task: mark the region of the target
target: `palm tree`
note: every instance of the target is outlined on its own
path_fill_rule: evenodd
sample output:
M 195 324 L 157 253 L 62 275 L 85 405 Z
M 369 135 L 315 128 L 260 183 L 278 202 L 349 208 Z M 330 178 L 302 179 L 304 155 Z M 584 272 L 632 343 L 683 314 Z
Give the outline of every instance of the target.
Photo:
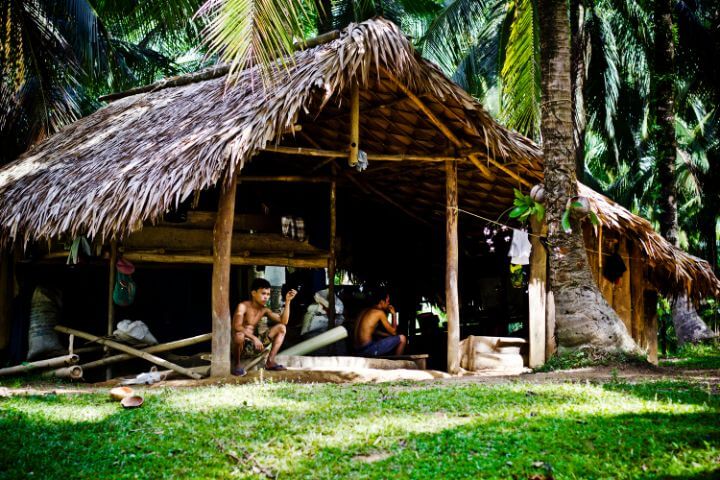
M 600 293 L 589 269 L 578 219 L 573 219 L 574 227 L 571 232 L 563 231 L 561 219 L 572 198 L 577 196 L 577 189 L 573 143 L 572 98 L 568 95 L 571 90 L 570 47 L 570 28 L 566 3 L 558 0 L 540 0 L 538 10 L 539 14 L 542 78 L 542 94 L 541 125 L 545 171 L 546 211 L 550 260 L 550 284 L 554 297 L 556 316 L 556 335 L 559 345 L 567 349 L 575 349 L 588 347 L 608 351 L 636 352 L 637 347 L 620 319 Z
M 159 76 L 175 73 L 179 70 L 173 59 L 177 52 L 184 52 L 198 34 L 188 20 L 199 4 L 199 0 L 151 0 L 130 3 L 116 0 L 0 0 L 0 37 L 3 47 L 0 56 L 0 139 L 5 147 L 0 155 L 0 163 L 15 157 L 29 146 L 81 116 L 98 108 L 97 95 L 152 82 Z

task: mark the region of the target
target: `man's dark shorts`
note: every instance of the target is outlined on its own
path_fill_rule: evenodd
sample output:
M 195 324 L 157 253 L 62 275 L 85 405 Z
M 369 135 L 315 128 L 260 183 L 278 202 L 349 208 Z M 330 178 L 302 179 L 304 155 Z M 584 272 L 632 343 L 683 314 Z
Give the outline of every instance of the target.
M 357 354 L 361 356 L 379 356 L 386 355 L 394 351 L 401 341 L 400 336 L 388 336 L 390 337 L 385 337 L 377 341 L 373 341 L 357 349 Z

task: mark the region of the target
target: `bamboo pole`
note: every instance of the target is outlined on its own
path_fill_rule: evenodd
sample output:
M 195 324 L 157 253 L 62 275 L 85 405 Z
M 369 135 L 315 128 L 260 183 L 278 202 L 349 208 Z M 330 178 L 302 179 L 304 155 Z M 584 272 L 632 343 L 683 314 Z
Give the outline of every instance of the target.
M 212 356 L 211 375 L 215 377 L 220 376 L 228 376 L 230 371 L 231 312 L 229 303 L 232 236 L 237 180 L 238 176 L 234 175 L 223 189 L 219 202 L 218 213 L 213 236 L 212 308 Z
M 330 253 L 328 260 L 328 324 L 335 327 L 335 319 L 336 315 L 335 306 L 335 284 L 336 260 L 336 250 L 335 246 L 336 240 L 336 198 L 337 190 L 335 180 L 330 184 L 330 243 L 329 247 Z
M 294 155 L 325 157 L 344 158 L 348 156 L 348 152 L 346 151 L 325 150 L 316 148 L 295 147 L 275 146 L 266 146 L 263 151 L 266 152 Z
M 445 283 L 447 324 L 448 331 L 447 344 L 447 369 L 449 374 L 458 374 L 460 365 L 459 350 L 460 331 L 459 318 L 458 277 L 459 252 L 458 243 L 458 201 L 457 178 L 457 162 L 446 162 L 446 279 Z
M 298 268 L 327 268 L 328 255 L 315 255 L 311 257 L 291 257 L 269 256 L 234 256 L 230 257 L 230 264 L 247 266 L 254 265 L 288 266 Z M 199 264 L 213 264 L 213 256 L 207 255 L 185 254 L 167 254 L 136 252 L 125 252 L 124 257 L 131 261 L 157 263 L 176 263 Z
M 156 345 L 142 349 L 141 351 L 147 353 L 157 353 L 176 349 L 192 345 L 211 340 L 213 335 L 209 333 L 202 335 Z M 101 359 L 81 365 L 80 366 L 86 370 L 102 366 L 127 360 L 134 358 L 134 356 L 129 354 L 120 354 Z
M 82 331 L 58 325 L 55 330 L 63 333 L 70 334 L 105 345 L 112 348 L 135 356 L 185 375 L 198 380 L 202 377 L 188 369 L 175 364 L 153 355 L 120 343 L 93 335 Z
M 240 182 L 272 182 L 295 183 L 330 183 L 334 180 L 329 177 L 323 176 L 314 177 L 304 176 L 253 176 L 239 175 L 238 180 Z
M 113 335 L 115 319 L 115 311 L 113 298 L 113 294 L 116 278 L 117 246 L 117 240 L 111 240 L 110 249 L 108 289 L 107 312 L 107 336 Z M 112 379 L 112 371 L 109 367 L 105 372 L 106 380 Z M 106 347 L 105 352 L 106 357 L 109 351 Z
M 48 371 L 43 373 L 43 377 L 47 377 L 66 378 L 72 380 L 78 380 L 82 379 L 83 375 L 83 371 L 82 367 L 77 365 L 66 367 Z
M 452 160 L 463 161 L 465 157 L 460 157 L 448 155 L 429 155 L 407 154 L 393 154 L 367 153 L 368 161 L 390 161 L 394 162 L 411 161 L 420 161 L 437 163 Z M 292 155 L 321 157 L 336 158 L 343 158 L 348 157 L 348 151 L 328 150 L 318 148 L 300 147 L 274 146 L 268 146 L 262 151 L 265 152 Z M 482 154 L 482 152 L 477 152 L 477 154 Z
M 65 355 L 48 359 L 37 361 L 0 369 L 0 376 L 26 373 L 32 371 L 45 368 L 50 368 L 73 365 L 77 363 L 79 359 L 78 355 L 72 354 L 74 355 Z
M 350 141 L 349 146 L 348 165 L 353 168 L 358 163 L 359 145 L 359 87 L 357 82 L 353 82 L 351 89 L 350 112 Z

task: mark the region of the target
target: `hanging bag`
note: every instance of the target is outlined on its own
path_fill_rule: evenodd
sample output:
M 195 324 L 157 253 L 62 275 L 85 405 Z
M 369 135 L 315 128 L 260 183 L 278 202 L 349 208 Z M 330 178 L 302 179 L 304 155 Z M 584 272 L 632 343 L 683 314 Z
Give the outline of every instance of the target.
M 116 305 L 121 306 L 126 306 L 131 305 L 134 301 L 136 290 L 136 285 L 131 275 L 134 271 L 134 266 L 128 261 L 122 258 L 117 261 L 117 268 L 116 279 L 113 294 L 113 300 Z

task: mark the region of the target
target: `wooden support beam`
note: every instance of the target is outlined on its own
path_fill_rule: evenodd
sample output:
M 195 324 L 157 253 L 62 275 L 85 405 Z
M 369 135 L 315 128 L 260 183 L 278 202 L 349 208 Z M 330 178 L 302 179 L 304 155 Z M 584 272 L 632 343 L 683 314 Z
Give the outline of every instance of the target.
M 350 112 L 350 138 L 348 160 L 348 165 L 353 167 L 358 163 L 359 145 L 359 85 L 354 81 L 351 87 Z
M 335 326 L 335 319 L 336 315 L 335 308 L 335 285 L 334 281 L 336 270 L 336 201 L 337 189 L 336 182 L 332 181 L 330 189 L 330 244 L 329 248 L 330 252 L 328 260 L 328 304 L 329 302 L 328 313 L 329 325 Z
M 470 147 L 469 143 L 463 142 L 434 114 L 424 102 L 404 85 L 390 72 L 386 69 L 381 67 L 381 69 L 398 88 L 406 94 L 427 117 L 453 144 L 456 148 L 461 149 Z M 487 161 L 492 164 L 507 175 L 528 187 L 532 187 L 531 183 L 503 165 L 503 164 L 486 155 Z M 469 154 L 468 158 L 483 174 L 491 180 L 494 180 L 495 176 L 481 161 L 476 154 Z
M 229 301 L 232 236 L 237 180 L 237 176 L 233 175 L 228 185 L 223 185 L 218 209 L 218 213 L 213 235 L 213 261 L 212 284 L 212 353 L 211 376 L 216 377 L 222 377 L 229 376 L 230 372 L 231 311 Z
M 82 331 L 58 325 L 55 330 L 63 333 L 70 334 L 95 342 L 132 355 L 150 362 L 175 371 L 194 379 L 200 379 L 201 375 L 191 371 L 191 370 L 180 366 L 153 355 L 117 342 L 99 337 Z
M 365 191 L 382 199 L 404 213 L 417 221 L 426 225 L 430 225 L 430 222 L 410 211 L 395 201 L 379 190 L 355 177 L 352 173 L 343 170 L 342 175 Z
M 11 319 L 12 313 L 14 257 L 9 249 L 0 251 L 0 351 L 4 350 L 9 346 L 11 329 L 12 323 Z
M 447 326 L 447 369 L 449 374 L 458 374 L 460 366 L 460 353 L 459 349 L 460 333 L 460 325 L 458 287 L 458 271 L 459 257 L 458 234 L 458 201 L 457 178 L 457 162 L 449 161 L 445 163 L 446 177 L 446 275 L 445 282 Z
M 237 180 L 241 183 L 246 182 L 252 182 L 256 183 L 269 182 L 296 183 L 330 183 L 333 181 L 330 177 L 324 176 L 313 177 L 307 176 L 261 176 L 239 175 Z
M 274 266 L 282 266 L 298 268 L 326 268 L 328 264 L 328 255 L 314 255 L 310 257 L 256 256 L 234 256 L 230 257 L 230 264 L 234 265 L 251 266 L 255 265 Z M 184 264 L 214 264 L 214 257 L 210 255 L 190 254 L 171 254 L 136 252 L 127 252 L 123 257 L 135 262 L 161 263 Z
M 293 45 L 295 49 L 300 50 L 312 48 L 329 42 L 339 38 L 340 34 L 340 30 L 333 30 L 321 34 L 308 40 L 304 40 L 296 42 Z
M 116 278 L 118 245 L 117 244 L 117 240 L 111 240 L 110 245 L 109 270 L 107 304 L 107 326 L 106 333 L 109 337 L 113 334 L 115 322 L 115 308 L 113 296 Z M 106 380 L 112 379 L 112 371 L 109 367 L 105 372 Z M 105 350 L 105 356 L 109 352 L 107 348 Z
M 544 246 L 536 235 L 542 235 L 546 229 L 544 223 L 531 216 L 530 220 L 531 230 L 534 235 L 530 236 L 530 241 L 532 246 L 530 260 L 530 274 L 528 290 L 529 302 L 529 351 L 528 366 L 532 368 L 537 367 L 545 363 L 546 343 L 546 311 L 547 289 L 547 253 Z
M 347 151 L 324 150 L 323 149 L 299 147 L 273 146 L 267 146 L 261 151 L 266 152 L 295 155 L 323 157 L 340 158 L 345 158 L 349 155 Z
M 367 153 L 368 161 L 390 161 L 394 162 L 411 161 L 434 162 L 442 162 L 452 160 L 463 161 L 465 158 L 445 155 L 436 155 L 396 154 Z M 315 148 L 277 146 L 267 146 L 262 152 L 277 153 L 291 155 L 309 156 L 333 158 L 343 158 L 348 157 L 348 152 Z

